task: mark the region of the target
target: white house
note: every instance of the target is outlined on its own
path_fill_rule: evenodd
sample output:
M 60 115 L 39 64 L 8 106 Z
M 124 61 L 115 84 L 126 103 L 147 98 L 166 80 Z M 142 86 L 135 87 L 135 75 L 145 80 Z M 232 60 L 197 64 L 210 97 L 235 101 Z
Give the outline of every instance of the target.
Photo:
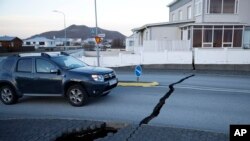
M 87 44 L 94 44 L 95 46 L 96 43 L 95 38 L 88 38 L 82 41 L 84 42 L 82 43 Z
M 82 43 L 82 39 L 80 38 L 74 38 L 76 39 L 71 38 L 70 40 L 69 38 L 70 46 L 80 46 Z
M 134 49 L 134 42 L 135 38 L 134 40 L 135 35 L 134 37 L 135 34 L 132 34 L 132 35 L 126 38 L 126 44 L 125 42 L 126 46 L 126 51 L 133 51 Z
M 66 38 L 66 46 L 80 46 L 82 42 L 82 39 L 80 38 Z M 58 38 L 54 37 L 55 45 L 58 46 L 64 46 L 65 40 L 65 38 Z
M 54 37 L 53 40 L 55 41 L 55 45 L 58 46 L 64 46 L 65 40 L 65 38 L 58 38 Z M 66 40 L 67 40 L 67 39 L 66 38 Z
M 26 46 L 33 46 L 37 49 L 43 47 L 55 47 L 56 45 L 55 46 L 55 41 L 50 39 L 48 39 L 44 37 L 36 37 L 34 38 L 29 39 L 25 40 L 24 39 L 23 45 Z
M 175 49 L 179 47 L 186 48 L 249 48 L 250 42 L 250 16 L 248 11 L 250 4 L 250 0 L 175 0 L 167 6 L 170 8 L 169 17 L 169 22 L 151 24 L 147 24 L 141 27 L 133 29 L 134 37 L 134 47 L 154 47 L 158 48 L 164 46 L 164 47 L 168 45 L 167 49 Z M 183 47 L 179 45 L 185 45 Z M 186 45 L 188 42 L 188 46 Z

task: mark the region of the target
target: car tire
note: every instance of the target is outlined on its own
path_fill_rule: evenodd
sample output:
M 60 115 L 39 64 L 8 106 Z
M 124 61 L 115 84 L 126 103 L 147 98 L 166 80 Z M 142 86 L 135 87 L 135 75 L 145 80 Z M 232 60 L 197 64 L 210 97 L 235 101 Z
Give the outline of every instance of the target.
M 18 99 L 18 98 L 14 90 L 11 86 L 7 85 L 0 88 L 0 99 L 4 104 L 9 105 L 17 103 Z
M 73 106 L 79 107 L 84 105 L 87 102 L 88 96 L 86 92 L 82 86 L 80 85 L 73 85 L 69 87 L 67 91 L 67 97 L 69 101 L 69 103 Z
M 108 92 L 102 95 L 100 96 L 104 96 L 102 97 L 109 95 L 110 92 Z

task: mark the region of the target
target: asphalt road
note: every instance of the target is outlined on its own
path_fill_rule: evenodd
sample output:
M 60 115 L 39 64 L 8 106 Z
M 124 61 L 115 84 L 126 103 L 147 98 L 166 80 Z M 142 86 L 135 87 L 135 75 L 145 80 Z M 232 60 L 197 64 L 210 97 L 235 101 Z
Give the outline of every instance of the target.
M 235 75 L 228 73 L 212 73 L 208 72 L 204 73 L 188 71 L 167 71 L 152 70 L 148 71 L 144 71 L 141 81 L 156 81 L 160 83 L 160 86 L 147 88 L 141 87 L 118 87 L 112 91 L 109 96 L 91 99 L 84 107 L 74 107 L 70 106 L 66 99 L 59 97 L 25 97 L 19 100 L 18 104 L 7 106 L 0 103 L 0 119 L 13 118 L 56 118 L 79 119 L 132 123 L 139 124 L 143 119 L 151 114 L 161 98 L 165 96 L 170 90 L 169 85 L 195 73 L 195 76 L 183 81 L 179 84 L 174 85 L 174 90 L 166 100 L 158 116 L 149 121 L 149 125 L 169 126 L 212 131 L 217 132 L 228 133 L 230 123 L 231 124 L 250 124 L 250 76 L 239 74 Z M 132 70 L 130 71 L 117 71 L 117 73 L 119 80 L 128 81 L 136 80 Z

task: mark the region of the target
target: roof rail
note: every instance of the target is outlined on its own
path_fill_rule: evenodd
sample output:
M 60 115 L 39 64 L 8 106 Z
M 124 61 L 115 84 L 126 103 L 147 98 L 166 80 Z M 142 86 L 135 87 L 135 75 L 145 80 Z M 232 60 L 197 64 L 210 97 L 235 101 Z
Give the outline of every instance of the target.
M 42 54 L 41 52 L 41 56 L 49 58 L 52 57 L 48 54 L 43 52 Z
M 70 56 L 70 54 L 66 52 L 60 52 L 61 55 Z
M 20 57 L 20 55 L 18 54 L 14 54 L 11 56 L 16 57 Z

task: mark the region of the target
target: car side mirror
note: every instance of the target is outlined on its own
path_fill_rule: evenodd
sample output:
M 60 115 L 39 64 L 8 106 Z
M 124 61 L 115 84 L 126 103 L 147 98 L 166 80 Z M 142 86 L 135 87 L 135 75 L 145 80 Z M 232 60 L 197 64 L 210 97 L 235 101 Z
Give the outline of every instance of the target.
M 60 70 L 58 69 L 52 69 L 51 68 L 50 73 L 55 74 L 60 74 Z

